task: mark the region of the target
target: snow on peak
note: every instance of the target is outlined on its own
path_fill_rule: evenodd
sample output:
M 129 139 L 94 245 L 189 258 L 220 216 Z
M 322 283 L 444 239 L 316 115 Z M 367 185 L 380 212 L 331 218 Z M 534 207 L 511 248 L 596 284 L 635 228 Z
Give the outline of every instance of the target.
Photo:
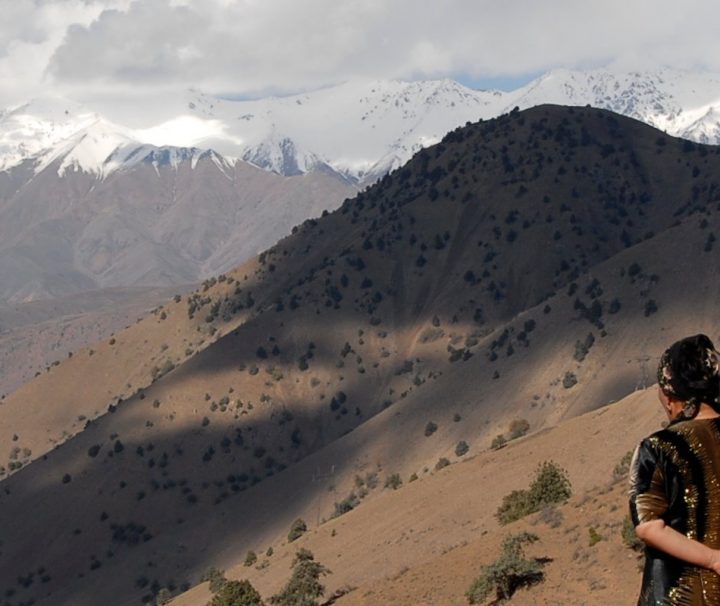
M 37 155 L 65 141 L 100 118 L 100 116 L 79 104 L 64 98 L 49 96 L 32 100 L 28 103 L 10 109 L 0 114 L 0 171 L 15 165 L 26 159 Z
M 709 143 L 720 143 L 720 75 L 664 69 L 645 72 L 625 72 L 602 69 L 586 71 L 555 69 L 513 92 L 472 90 L 448 79 L 430 81 L 358 80 L 301 94 L 253 100 L 237 100 L 217 97 L 193 89 L 167 100 L 167 114 L 159 123 L 133 129 L 111 124 L 87 108 L 67 100 L 49 97 L 0 113 L 0 171 L 27 158 L 38 158 L 41 166 L 63 157 L 59 171 L 82 170 L 105 176 L 166 145 L 186 149 L 179 153 L 162 152 L 173 165 L 172 158 L 197 157 L 204 150 L 213 149 L 220 164 L 236 157 L 284 175 L 305 173 L 325 164 L 351 179 L 367 180 L 406 162 L 415 152 L 442 139 L 447 132 L 463 124 L 497 116 L 517 106 L 523 109 L 541 104 L 590 105 L 636 118 L 674 135 Z
M 102 119 L 98 118 L 93 122 L 72 135 L 70 139 L 40 155 L 39 160 L 35 167 L 36 175 L 58 159 L 60 161 L 57 170 L 58 176 L 62 176 L 69 170 L 91 173 L 102 175 L 106 166 L 106 161 L 118 148 L 130 146 L 137 143 L 125 130 Z

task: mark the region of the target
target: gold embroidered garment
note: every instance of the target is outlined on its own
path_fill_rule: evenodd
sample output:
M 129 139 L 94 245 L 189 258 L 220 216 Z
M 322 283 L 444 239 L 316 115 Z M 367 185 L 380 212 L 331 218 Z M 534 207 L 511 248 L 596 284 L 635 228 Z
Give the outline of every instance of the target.
M 634 525 L 659 518 L 678 531 L 713 548 L 720 548 L 720 419 L 703 419 L 677 422 L 643 440 L 635 451 L 630 471 L 630 511 Z M 709 570 L 688 564 L 647 546 L 641 593 L 637 606 L 720 606 L 720 576 Z

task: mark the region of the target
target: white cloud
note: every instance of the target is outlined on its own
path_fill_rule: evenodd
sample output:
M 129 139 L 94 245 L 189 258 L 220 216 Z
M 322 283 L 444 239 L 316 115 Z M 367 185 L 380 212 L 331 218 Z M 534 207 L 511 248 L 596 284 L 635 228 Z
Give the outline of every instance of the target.
M 631 0 L 445 0 L 441 3 L 424 0 L 134 0 L 14 0 L 4 3 L 0 32 L 0 76 L 4 84 L 0 104 L 44 92 L 61 92 L 75 97 L 145 95 L 192 86 L 218 93 L 248 95 L 309 89 L 356 77 L 401 78 L 467 76 L 477 79 L 535 73 L 554 67 L 581 67 L 617 64 L 626 67 L 701 67 L 720 72 L 720 41 L 715 32 L 720 6 L 709 0 Z
M 0 81 L 4 84 L 0 89 L 0 105 L 9 105 L 25 101 L 32 96 L 56 93 L 43 76 L 55 50 L 62 44 L 68 28 L 74 25 L 87 26 L 109 6 L 127 7 L 130 0 L 63 0 L 59 1 L 35 0 L 8 0 L 2 4 L 2 18 L 0 22 Z

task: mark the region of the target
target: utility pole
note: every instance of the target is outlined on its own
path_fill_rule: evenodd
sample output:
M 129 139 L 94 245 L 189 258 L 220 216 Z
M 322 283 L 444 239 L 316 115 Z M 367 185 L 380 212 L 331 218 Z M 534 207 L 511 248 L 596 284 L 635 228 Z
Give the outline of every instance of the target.
M 326 480 L 334 478 L 335 466 L 333 463 L 327 473 L 322 473 L 319 467 L 313 473 L 311 479 L 312 483 L 320 483 Z M 324 492 L 321 488 L 318 492 L 316 512 L 316 528 L 320 523 L 320 514 L 322 502 L 322 497 Z M 330 487 L 333 494 L 336 494 L 334 483 L 331 483 Z
M 629 362 L 633 362 L 640 363 L 641 371 L 641 376 L 638 380 L 635 387 L 635 391 L 646 388 L 648 384 L 649 378 L 648 363 L 651 359 L 651 357 L 647 355 L 642 355 L 628 361 Z

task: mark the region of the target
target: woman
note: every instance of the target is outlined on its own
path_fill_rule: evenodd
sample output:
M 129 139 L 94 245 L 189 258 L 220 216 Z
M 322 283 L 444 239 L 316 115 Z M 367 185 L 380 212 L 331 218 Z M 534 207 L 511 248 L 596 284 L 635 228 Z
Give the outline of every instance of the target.
M 720 606 L 720 460 L 720 356 L 707 336 L 698 335 L 677 341 L 662 355 L 658 369 L 658 395 L 670 422 L 666 428 L 644 439 L 636 449 L 631 466 L 630 510 L 637 536 L 647 545 L 644 573 L 638 606 Z

